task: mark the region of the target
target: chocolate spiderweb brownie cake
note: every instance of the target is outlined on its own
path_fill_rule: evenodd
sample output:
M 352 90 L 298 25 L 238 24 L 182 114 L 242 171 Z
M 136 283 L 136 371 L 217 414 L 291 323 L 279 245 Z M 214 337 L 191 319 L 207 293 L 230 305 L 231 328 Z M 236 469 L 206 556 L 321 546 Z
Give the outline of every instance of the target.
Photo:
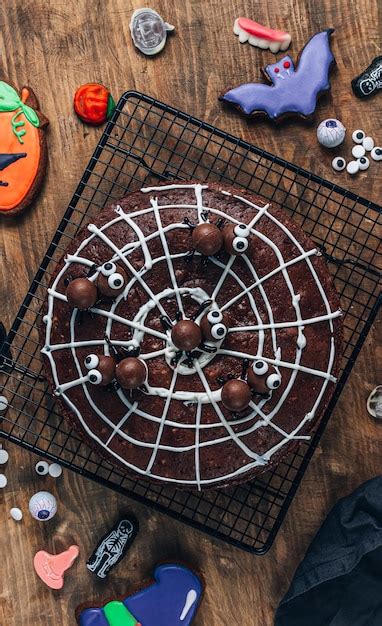
M 275 465 L 303 440 L 308 440 L 312 426 L 327 405 L 335 385 L 341 354 L 342 325 L 338 298 L 324 261 L 310 239 L 276 206 L 246 192 L 216 184 L 181 183 L 141 189 L 100 212 L 97 218 L 79 233 L 60 262 L 48 292 L 40 333 L 46 373 L 67 419 L 99 454 L 125 471 L 153 481 L 167 482 L 179 487 L 201 489 L 245 481 Z

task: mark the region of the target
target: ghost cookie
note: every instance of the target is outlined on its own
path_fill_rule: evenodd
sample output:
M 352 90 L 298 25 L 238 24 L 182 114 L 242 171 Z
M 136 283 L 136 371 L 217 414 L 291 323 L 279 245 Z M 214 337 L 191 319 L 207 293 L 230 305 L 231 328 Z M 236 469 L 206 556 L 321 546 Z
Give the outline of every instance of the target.
M 42 184 L 45 173 L 47 161 L 47 150 L 45 132 L 48 121 L 39 109 L 39 102 L 30 87 L 23 87 L 19 93 L 16 89 L 4 81 L 0 81 L 0 215 L 10 217 L 18 214 L 28 207 L 35 198 Z
M 89 604 L 78 607 L 76 615 L 79 626 L 190 626 L 193 621 L 202 597 L 203 587 L 200 578 L 191 570 L 182 564 L 174 563 L 164 563 L 156 567 L 154 573 L 154 580 L 125 596 L 105 603 Z

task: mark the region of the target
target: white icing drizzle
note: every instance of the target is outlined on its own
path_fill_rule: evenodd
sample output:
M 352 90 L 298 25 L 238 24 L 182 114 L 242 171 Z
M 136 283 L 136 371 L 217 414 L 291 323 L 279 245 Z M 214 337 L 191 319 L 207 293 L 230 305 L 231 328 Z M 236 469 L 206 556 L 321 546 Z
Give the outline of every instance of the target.
M 305 440 L 310 436 L 299 434 L 306 423 L 313 418 L 329 383 L 337 380 L 331 373 L 335 357 L 335 341 L 331 336 L 327 370 L 323 371 L 301 365 L 301 357 L 306 345 L 305 326 L 326 322 L 333 334 L 333 320 L 341 315 L 341 311 L 331 311 L 330 305 L 310 257 L 319 254 L 316 249 L 306 251 L 285 225 L 268 212 L 269 204 L 259 206 L 238 195 L 232 196 L 254 210 L 255 214 L 247 224 L 252 236 L 260 239 L 270 248 L 277 259 L 278 266 L 260 279 L 247 255 L 240 256 L 255 280 L 247 287 L 233 269 L 237 257 L 232 257 L 225 266 L 215 257 L 210 259 L 222 271 L 213 293 L 209 295 L 201 289 L 178 287 L 173 261 L 187 254 L 170 254 L 166 233 L 175 229 L 188 228 L 183 222 L 162 227 L 161 212 L 170 209 L 194 209 L 196 220 L 201 221 L 203 210 L 237 224 L 237 220 L 217 209 L 203 206 L 203 190 L 208 189 L 208 185 L 194 184 L 175 184 L 163 186 L 143 188 L 142 193 L 160 193 L 167 190 L 182 189 L 194 189 L 195 204 L 159 205 L 158 196 L 150 198 L 150 206 L 127 214 L 119 204 L 115 209 L 116 217 L 99 228 L 92 223 L 88 227 L 90 234 L 79 246 L 75 254 L 67 255 L 63 267 L 48 290 L 48 310 L 43 320 L 46 325 L 46 344 L 42 351 L 49 360 L 56 390 L 74 413 L 87 434 L 125 466 L 143 475 L 149 475 L 160 481 L 179 483 L 200 488 L 237 477 L 257 466 L 266 464 L 275 452 L 292 439 Z M 256 403 L 251 401 L 249 414 L 237 419 L 227 420 L 220 408 L 221 390 L 211 390 L 202 368 L 216 356 L 204 353 L 196 360 L 190 369 L 180 360 L 174 368 L 169 389 L 147 385 L 147 393 L 165 398 L 162 417 L 153 416 L 139 408 L 139 402 L 130 400 L 120 388 L 116 392 L 126 410 L 116 425 L 92 400 L 88 375 L 77 357 L 77 348 L 99 346 L 109 355 L 109 345 L 105 339 L 76 341 L 75 334 L 76 308 L 72 313 L 70 321 L 70 341 L 62 344 L 50 344 L 55 300 L 67 301 L 66 295 L 57 291 L 57 285 L 72 263 L 78 263 L 90 268 L 94 263 L 80 254 L 95 237 L 101 239 L 111 250 L 111 261 L 123 264 L 131 277 L 124 291 L 112 304 L 108 312 L 93 306 L 92 313 L 104 317 L 106 321 L 106 335 L 111 336 L 113 322 L 124 324 L 132 331 L 132 339 L 113 341 L 116 346 L 139 345 L 147 332 L 163 343 L 163 347 L 150 353 L 141 353 L 140 357 L 146 361 L 163 356 L 169 365 L 174 351 L 169 331 L 161 332 L 146 325 L 146 317 L 156 307 L 161 315 L 167 315 L 162 302 L 167 298 L 175 298 L 179 309 L 183 313 L 182 296 L 187 294 L 200 303 L 210 297 L 213 301 L 211 307 L 224 311 L 243 298 L 248 298 L 257 324 L 230 328 L 229 332 L 258 332 L 258 349 L 256 355 L 225 349 L 222 341 L 216 344 L 218 354 L 253 360 L 260 357 L 281 372 L 284 368 L 293 371 L 274 409 L 266 414 L 262 410 L 268 399 L 264 398 Z M 299 371 L 317 378 L 323 382 L 312 407 L 292 432 L 287 432 L 272 421 L 289 394 Z M 200 450 L 205 447 L 218 445 L 233 440 L 250 461 L 227 475 L 203 479 L 200 461 Z M 288 272 L 289 267 L 300 262 L 306 263 L 321 295 L 327 313 L 306 319 L 302 317 L 300 307 L 300 294 L 295 293 Z M 195 479 L 185 480 L 165 477 L 153 471 L 160 450 L 175 452 L 193 451 L 195 458 Z M 276 323 L 265 289 L 266 281 L 279 272 L 283 275 L 297 319 Z M 295 244 L 300 254 L 287 262 L 274 242 L 254 227 L 264 215 Z M 94 434 L 67 392 L 80 385 L 92 411 L 98 415 L 109 430 L 104 440 Z M 110 446 L 116 435 L 138 446 L 152 451 L 146 468 L 138 467 L 118 455 Z M 155 443 L 143 442 L 127 434 L 123 429 L 132 414 L 158 424 Z M 122 299 L 127 297 L 137 282 L 146 291 L 148 299 L 132 320 L 127 320 L 115 312 Z M 243 439 L 261 427 L 272 429 L 280 435 L 280 441 L 262 455 L 251 449 Z M 145 274 L 162 261 L 167 264 L 172 286 L 159 293 L 154 293 L 145 282 Z M 293 328 L 297 329 L 295 362 L 283 361 L 277 342 L 276 330 Z M 78 375 L 73 381 L 59 382 L 54 354 L 61 350 L 70 350 Z M 169 426 L 174 428 L 191 429 L 195 432 L 194 444 L 186 446 L 175 446 L 160 444 L 164 429 Z M 138 238 L 119 249 L 106 233 L 109 227 L 124 220 Z M 193 423 L 182 424 L 167 418 L 172 399 L 189 405 L 195 404 L 195 415 Z M 175 390 L 179 375 L 198 373 L 204 392 Z M 224 290 L 224 283 L 227 276 L 235 280 L 242 291 L 220 307 L 218 301 L 220 292 Z M 156 218 L 157 230 L 145 236 L 134 218 L 151 213 Z M 210 403 L 219 419 L 213 423 L 203 423 L 202 406 Z M 147 243 L 159 236 L 163 250 L 163 256 L 153 259 Z M 200 441 L 200 431 L 219 428 L 226 432 L 226 436 Z M 252 293 L 254 289 L 259 290 L 269 321 L 262 320 Z M 274 359 L 262 355 L 266 330 L 271 332 Z M 136 249 L 142 250 L 144 266 L 136 269 L 127 258 Z M 184 621 L 195 600 L 195 590 L 190 590 L 180 620 Z M 237 426 L 249 425 L 238 433 Z M 97 271 L 89 280 L 97 280 Z M 223 195 L 232 195 L 223 190 Z
M 197 593 L 194 589 L 190 589 L 187 595 L 184 607 L 180 616 L 180 621 L 184 621 L 192 607 L 195 603 L 197 599 Z

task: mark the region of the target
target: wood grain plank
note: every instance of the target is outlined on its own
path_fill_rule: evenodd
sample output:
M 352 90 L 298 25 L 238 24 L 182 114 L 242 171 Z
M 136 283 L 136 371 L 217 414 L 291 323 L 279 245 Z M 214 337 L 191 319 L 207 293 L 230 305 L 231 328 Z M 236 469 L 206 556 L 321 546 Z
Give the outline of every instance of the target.
M 74 89 L 83 82 L 100 81 L 109 86 L 116 97 L 128 89 L 140 90 L 178 107 L 371 199 L 381 203 L 381 177 L 378 163 L 353 179 L 344 174 L 335 174 L 330 166 L 331 158 L 316 142 L 315 129 L 319 120 L 335 115 L 348 127 L 347 139 L 337 153 L 349 157 L 352 130 L 360 127 L 382 142 L 381 97 L 358 102 L 350 91 L 350 81 L 381 51 L 381 13 L 379 0 L 361 0 L 353 4 L 344 0 L 265 2 L 245 0 L 188 0 L 184 1 L 158 0 L 154 7 L 177 28 L 162 54 L 152 60 L 141 55 L 133 48 L 128 27 L 132 11 L 141 6 L 140 0 L 8 0 L 0 15 L 0 72 L 17 85 L 30 84 L 37 92 L 44 112 L 51 121 L 49 136 L 49 166 L 43 191 L 32 210 L 14 222 L 0 222 L 0 318 L 9 326 L 103 129 L 81 126 L 71 109 Z M 264 557 L 254 557 L 208 537 L 67 471 L 58 482 L 37 477 L 33 468 L 37 457 L 7 443 L 11 461 L 6 469 L 9 485 L 0 496 L 2 574 L 0 578 L 0 622 L 2 626 L 45 626 L 50 623 L 73 626 L 75 605 L 99 595 L 123 594 L 131 585 L 149 576 L 154 562 L 165 558 L 182 559 L 201 569 L 208 584 L 203 605 L 195 622 L 195 626 L 219 626 L 237 623 L 252 626 L 271 626 L 274 611 L 308 545 L 333 503 L 363 481 L 382 471 L 382 426 L 369 419 L 364 405 L 369 391 L 381 381 L 381 319 L 372 329 L 272 550 Z M 334 26 L 333 49 L 337 62 L 330 93 L 321 100 L 314 123 L 291 121 L 277 127 L 266 121 L 249 122 L 221 106 L 216 96 L 228 86 L 259 78 L 261 67 L 274 60 L 273 54 L 240 44 L 231 32 L 234 18 L 243 14 L 271 26 L 286 29 L 292 34 L 291 54 L 294 58 L 309 37 L 319 29 Z M 142 531 L 124 563 L 110 575 L 107 585 L 102 585 L 85 569 L 84 562 L 101 534 L 126 510 L 133 510 L 140 519 Z M 34 575 L 31 562 L 37 549 L 59 551 L 77 542 L 82 555 L 68 575 L 63 592 L 51 593 Z M 48 525 L 36 523 L 27 512 L 28 498 L 36 491 L 47 487 L 58 496 L 59 513 Z M 24 521 L 19 525 L 9 518 L 9 508 L 19 505 L 24 511 Z

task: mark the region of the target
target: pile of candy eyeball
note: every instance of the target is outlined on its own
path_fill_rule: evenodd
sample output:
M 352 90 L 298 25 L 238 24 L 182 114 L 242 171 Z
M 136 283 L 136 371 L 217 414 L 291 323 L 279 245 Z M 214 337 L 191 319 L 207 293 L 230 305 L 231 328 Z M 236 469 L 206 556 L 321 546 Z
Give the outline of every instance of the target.
M 374 138 L 365 135 L 367 134 L 362 130 L 357 128 L 352 134 L 352 138 L 355 144 L 352 150 L 352 156 L 355 158 L 347 163 L 343 157 L 337 156 L 332 161 L 332 165 L 333 169 L 339 172 L 345 169 L 350 175 L 354 175 L 360 171 L 363 171 L 368 169 L 370 165 L 370 161 L 366 153 L 369 152 L 369 156 L 375 161 L 382 161 L 382 147 L 375 146 Z
M 382 161 L 382 147 L 375 146 L 374 139 L 366 134 L 363 130 L 357 129 L 352 134 L 352 138 L 355 144 L 352 150 L 352 156 L 355 158 L 347 163 L 344 157 L 338 156 L 332 160 L 332 166 L 335 171 L 339 172 L 345 170 L 351 175 L 355 174 L 359 171 L 367 170 L 370 165 L 370 161 L 366 153 L 369 152 L 371 157 L 374 161 Z M 346 130 L 344 126 L 339 120 L 333 119 L 326 119 L 321 122 L 317 129 L 317 138 L 320 144 L 327 148 L 334 148 L 340 145 L 344 141 Z

